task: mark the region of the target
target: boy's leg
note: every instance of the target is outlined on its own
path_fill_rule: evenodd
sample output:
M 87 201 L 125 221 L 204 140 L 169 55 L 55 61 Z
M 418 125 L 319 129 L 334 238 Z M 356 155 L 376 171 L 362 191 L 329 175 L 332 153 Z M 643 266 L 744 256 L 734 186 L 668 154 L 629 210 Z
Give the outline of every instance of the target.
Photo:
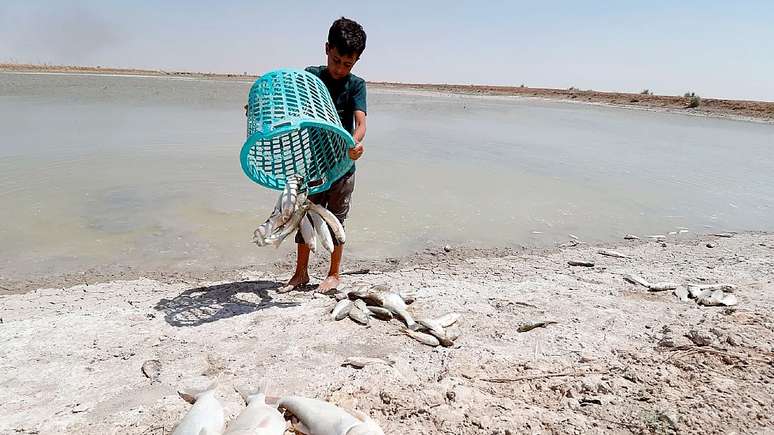
M 310 254 L 310 248 L 305 243 L 300 231 L 296 231 L 295 240 L 297 244 L 297 261 L 294 274 L 285 286 L 280 287 L 277 291 L 281 293 L 288 292 L 298 287 L 305 285 L 309 283 L 308 266 Z M 309 196 L 308 200 L 314 203 L 324 205 L 327 198 L 326 192 Z
M 343 225 L 349 211 L 351 198 L 354 187 L 355 177 L 354 172 L 344 176 L 332 185 L 328 192 L 327 209 L 336 216 Z M 319 284 L 317 291 L 324 293 L 336 288 L 340 285 L 340 269 L 344 246 L 337 241 L 334 236 L 334 250 L 331 256 L 331 262 L 327 277 Z
M 295 272 L 286 285 L 277 289 L 278 292 L 283 293 L 288 292 L 298 287 L 309 284 L 308 265 L 310 253 L 310 248 L 305 243 L 297 243 L 297 262 Z

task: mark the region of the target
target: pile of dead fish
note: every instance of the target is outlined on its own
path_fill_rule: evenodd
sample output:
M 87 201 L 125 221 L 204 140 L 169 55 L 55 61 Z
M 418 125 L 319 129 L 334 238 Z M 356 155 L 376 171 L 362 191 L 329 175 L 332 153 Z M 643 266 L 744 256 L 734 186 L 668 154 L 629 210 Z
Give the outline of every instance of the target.
M 217 398 L 214 384 L 204 390 L 196 391 L 182 391 L 178 394 L 193 406 L 173 430 L 172 435 L 260 435 L 283 435 L 289 429 L 301 434 L 314 435 L 384 435 L 383 431 L 376 422 L 364 413 L 352 410 L 348 411 L 325 401 L 297 396 L 286 396 L 276 399 L 272 405 L 267 402 L 265 382 L 262 388 L 254 392 L 247 392 L 243 389 L 237 389 L 246 403 L 246 408 L 226 427 L 223 406 Z
M 623 277 L 628 282 L 646 287 L 652 291 L 663 291 L 672 290 L 674 294 L 679 299 L 684 302 L 694 299 L 699 305 L 710 306 L 735 306 L 738 302 L 736 297 L 733 293 L 736 288 L 735 286 L 726 284 L 689 284 L 684 287 L 672 282 L 665 282 L 651 283 L 637 275 L 627 274 Z
M 337 321 L 348 317 L 359 324 L 368 325 L 372 318 L 388 321 L 395 317 L 402 321 L 406 327 L 403 332 L 410 337 L 424 344 L 435 347 L 440 345 L 447 347 L 452 346 L 461 333 L 460 328 L 456 324 L 460 317 L 459 313 L 449 313 L 436 318 L 414 318 L 408 310 L 407 305 L 413 303 L 415 298 L 413 293 L 402 293 L 394 291 L 383 285 L 377 285 L 373 286 L 365 283 L 356 283 L 333 296 L 338 300 L 332 311 L 332 318 Z
M 332 252 L 334 248 L 333 236 L 341 243 L 345 243 L 345 232 L 339 220 L 326 208 L 308 201 L 302 177 L 291 176 L 287 178 L 285 188 L 278 198 L 273 211 L 268 219 L 255 230 L 253 242 L 260 246 L 271 245 L 277 247 L 290 235 L 300 230 L 304 240 L 312 252 L 316 252 L 318 242 L 325 250 Z

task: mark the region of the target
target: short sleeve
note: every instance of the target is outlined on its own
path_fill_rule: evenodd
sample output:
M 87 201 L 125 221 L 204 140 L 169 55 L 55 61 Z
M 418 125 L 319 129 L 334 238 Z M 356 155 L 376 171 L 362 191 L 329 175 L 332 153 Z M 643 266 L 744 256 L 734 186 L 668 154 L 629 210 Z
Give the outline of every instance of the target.
M 353 104 L 353 111 L 361 111 L 367 113 L 366 89 L 366 85 L 365 81 L 361 79 L 357 81 L 352 94 Z

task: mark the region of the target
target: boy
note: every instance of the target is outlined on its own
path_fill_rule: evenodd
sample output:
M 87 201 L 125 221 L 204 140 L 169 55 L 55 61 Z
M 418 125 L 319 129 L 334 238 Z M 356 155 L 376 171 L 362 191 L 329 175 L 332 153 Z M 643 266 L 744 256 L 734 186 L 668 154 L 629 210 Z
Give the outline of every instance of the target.
M 362 27 L 354 21 L 342 17 L 334 22 L 329 31 L 325 50 L 328 65 L 319 67 L 309 66 L 306 71 L 316 75 L 324 82 L 330 93 L 344 128 L 353 136 L 356 146 L 349 150 L 349 159 L 358 160 L 365 151 L 362 142 L 366 132 L 366 85 L 364 80 L 350 73 L 353 67 L 365 49 L 366 35 Z M 332 184 L 327 191 L 310 196 L 308 200 L 326 207 L 343 223 L 348 213 L 355 180 L 353 164 L 352 169 Z M 309 283 L 308 266 L 310 251 L 299 231 L 296 235 L 297 249 L 297 262 L 294 274 L 287 284 L 277 291 L 286 292 Z M 334 238 L 334 248 L 327 277 L 318 285 L 317 292 L 327 293 L 340 285 L 340 265 L 343 253 L 343 246 Z

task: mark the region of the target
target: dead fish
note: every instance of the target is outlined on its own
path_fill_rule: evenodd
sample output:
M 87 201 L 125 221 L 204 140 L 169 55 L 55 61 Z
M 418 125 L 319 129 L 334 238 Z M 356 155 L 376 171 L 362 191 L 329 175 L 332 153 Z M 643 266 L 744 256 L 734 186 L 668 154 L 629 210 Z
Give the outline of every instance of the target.
M 384 308 L 375 306 L 368 306 L 367 308 L 373 316 L 378 318 L 382 320 L 391 320 L 393 317 L 392 313 L 388 310 Z
M 279 407 L 288 411 L 299 420 L 302 426 L 301 430 L 305 433 L 311 435 L 385 435 L 382 430 L 375 421 L 363 413 L 355 411 L 349 413 L 343 409 L 324 401 L 296 396 L 282 397 L 278 402 Z
M 333 252 L 335 246 L 331 235 L 328 226 L 319 214 L 312 212 L 308 214 L 312 221 L 313 227 L 316 232 L 321 245 L 325 250 L 329 252 Z
M 413 303 L 416 299 L 416 291 L 414 290 L 400 290 L 399 294 L 406 304 L 409 305 Z
M 626 234 L 624 237 L 625 240 L 639 240 L 639 237 L 635 235 L 630 234 Z
M 596 266 L 594 262 L 586 261 L 580 261 L 570 260 L 569 262 L 568 260 L 568 265 L 573 266 L 592 267 Z
M 335 215 L 334 215 L 328 210 L 326 208 L 314 203 L 309 203 L 309 208 L 312 212 L 316 213 L 327 223 L 334 235 L 341 244 L 345 243 L 345 234 L 344 229 L 341 223 Z
M 281 205 L 280 207 L 282 215 L 288 218 L 292 215 L 296 208 L 298 201 L 299 186 L 301 179 L 297 175 L 292 175 L 287 177 L 285 186 L 281 198 Z
M 661 240 L 659 239 L 664 239 L 667 237 L 664 235 L 649 235 L 647 237 L 652 239 Z
M 706 290 L 702 295 L 697 298 L 697 302 L 701 305 L 710 306 L 732 306 L 738 303 L 736 296 L 732 294 L 723 292 L 722 290 Z
M 429 346 L 436 347 L 440 345 L 440 341 L 436 337 L 432 335 L 420 332 L 414 331 L 410 329 L 404 329 L 403 331 L 405 334 L 418 341 Z
M 241 395 L 247 406 L 235 419 L 231 421 L 227 430 L 223 435 L 284 435 L 286 428 L 286 423 L 283 415 L 279 412 L 275 406 L 270 406 L 266 402 L 267 381 L 264 380 L 260 388 L 254 392 L 249 392 L 243 388 L 236 388 L 237 392 Z
M 732 293 L 738 288 L 734 285 L 726 284 L 704 284 L 697 286 L 703 290 L 719 290 Z
M 195 390 L 179 391 L 178 394 L 187 402 L 193 405 L 173 431 L 171 435 L 217 435 L 222 433 L 224 426 L 224 411 L 222 406 L 215 396 L 215 392 L 216 384 L 214 383 L 204 390 Z
M 356 307 L 362 311 L 367 314 L 369 314 L 368 306 L 366 304 L 362 299 L 356 299 L 353 303 L 355 307 Z
M 686 302 L 690 300 L 689 297 L 689 293 L 686 287 L 677 287 L 673 292 L 674 295 L 678 297 L 678 299 L 682 302 Z
M 264 244 L 271 244 L 278 247 L 285 238 L 297 230 L 307 210 L 308 204 L 312 204 L 306 200 L 306 193 L 299 193 L 298 198 L 301 202 L 290 218 L 285 224 L 270 235 L 264 238 Z
M 426 331 L 430 332 L 434 335 L 438 334 L 445 335 L 444 327 L 440 323 L 433 319 L 421 318 L 423 319 L 416 319 L 416 322 L 421 326 L 416 330 L 421 331 Z
M 334 307 L 332 311 L 332 318 L 337 321 L 341 320 L 348 316 L 354 305 L 349 299 L 345 299 L 338 302 Z
M 342 292 L 337 292 L 333 294 L 333 297 L 338 301 L 340 301 L 348 298 L 348 296 L 346 293 Z
M 604 249 L 601 249 L 597 252 L 602 255 L 607 256 L 618 258 L 629 258 L 629 256 L 623 254 L 617 251 Z
M 445 329 L 447 338 L 452 341 L 456 341 L 459 337 L 461 334 L 461 330 L 458 325 L 453 325 Z
M 152 360 L 148 360 L 143 363 L 141 370 L 144 375 L 151 380 L 151 384 L 157 381 L 161 371 L 161 365 L 160 361 L 154 359 Z
M 733 234 L 729 233 L 714 233 L 713 236 L 724 238 L 729 238 L 733 237 Z
M 349 317 L 354 321 L 363 325 L 368 325 L 370 320 L 370 316 L 364 312 L 359 308 L 353 305 L 352 309 L 348 312 Z
M 315 230 L 311 220 L 308 216 L 304 216 L 300 222 L 300 230 L 305 244 L 309 247 L 311 252 L 315 253 L 317 249 L 317 238 Z
M 447 328 L 457 322 L 461 316 L 459 313 L 450 312 L 435 319 L 443 328 Z
M 409 329 L 415 329 L 415 322 L 407 310 L 406 305 L 404 301 L 399 294 L 391 292 L 381 295 L 381 306 L 387 309 L 404 321 Z
M 380 358 L 362 357 L 347 357 L 341 366 L 351 366 L 359 369 L 371 364 L 382 364 L 390 366 L 393 366 L 396 362 Z
M 527 332 L 537 328 L 544 327 L 551 324 L 555 324 L 558 322 L 554 321 L 539 321 L 541 322 L 527 323 L 522 325 L 517 328 L 517 332 L 524 333 L 522 332 Z
M 651 284 L 647 286 L 649 290 L 654 291 L 660 291 L 673 290 L 677 288 L 678 286 L 677 284 L 669 282 L 658 282 L 660 283 Z
M 648 281 L 641 277 L 637 275 L 631 274 L 625 274 L 623 277 L 625 280 L 631 283 L 641 285 L 645 287 L 649 287 L 651 285 Z

